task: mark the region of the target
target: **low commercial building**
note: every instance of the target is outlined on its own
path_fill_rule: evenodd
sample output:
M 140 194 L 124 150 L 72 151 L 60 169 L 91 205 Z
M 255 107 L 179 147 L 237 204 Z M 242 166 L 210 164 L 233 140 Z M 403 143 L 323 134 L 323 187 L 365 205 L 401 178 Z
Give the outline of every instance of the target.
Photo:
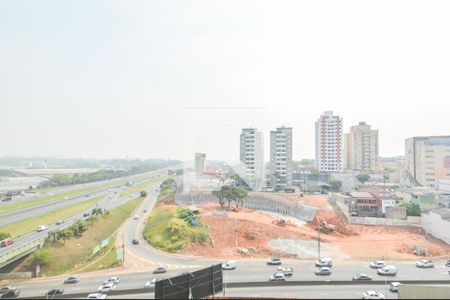
M 369 217 L 382 217 L 382 204 L 380 199 L 367 192 L 353 192 L 349 194 L 352 198 L 349 207 L 350 211 L 356 212 L 358 216 Z

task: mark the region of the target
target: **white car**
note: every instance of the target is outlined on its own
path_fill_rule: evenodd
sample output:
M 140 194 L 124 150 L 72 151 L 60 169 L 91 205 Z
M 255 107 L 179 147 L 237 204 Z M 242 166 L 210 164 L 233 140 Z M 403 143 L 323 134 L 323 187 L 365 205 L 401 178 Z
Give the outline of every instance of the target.
M 116 284 L 112 283 L 108 283 L 106 284 L 105 284 L 99 287 L 97 291 L 103 293 L 112 291 L 116 289 Z
M 374 261 L 370 263 L 370 267 L 375 269 L 379 269 L 386 266 L 386 265 L 384 261 Z
M 391 282 L 389 286 L 389 290 L 392 292 L 398 292 L 399 286 L 402 284 L 399 282 Z
M 417 262 L 416 263 L 416 267 L 423 268 L 432 268 L 434 267 L 434 263 L 430 260 L 426 259 L 423 259 Z
M 98 293 L 91 293 L 93 294 L 89 294 L 87 297 L 87 299 L 107 299 L 107 295 L 106 294 Z
M 397 270 L 395 266 L 388 265 L 386 266 L 381 268 L 377 270 L 377 274 L 379 275 L 394 276 L 397 274 Z
M 223 264 L 222 263 L 222 268 L 225 270 L 232 270 L 236 269 L 237 266 L 236 261 L 232 260 L 233 261 L 229 261 Z
M 149 280 L 145 285 L 145 288 L 148 288 L 155 287 L 155 284 L 157 280 L 156 277 L 154 280 L 153 278 L 150 282 Z
M 279 266 L 277 269 L 278 274 L 279 273 L 283 273 L 286 276 L 291 276 L 293 275 L 293 271 L 294 271 L 292 267 L 283 267 Z
M 120 278 L 118 276 L 115 276 L 111 277 L 103 282 L 105 283 L 103 284 L 113 283 L 111 284 L 116 284 L 116 285 L 120 282 Z
M 38 226 L 36 230 L 38 231 L 36 232 L 39 232 L 44 231 L 48 229 L 48 226 L 46 225 L 42 225 Z
M 385 297 L 382 293 L 374 291 L 367 291 L 363 293 L 363 299 L 385 299 Z
M 138 215 L 134 215 L 133 219 L 136 220 L 140 217 Z
M 330 258 L 323 258 L 321 259 L 317 261 L 316 261 L 315 265 L 318 267 L 330 267 L 328 268 L 332 267 L 332 259 Z
M 279 272 L 272 274 L 269 279 L 269 281 L 285 281 L 285 275 L 282 273 L 277 273 Z

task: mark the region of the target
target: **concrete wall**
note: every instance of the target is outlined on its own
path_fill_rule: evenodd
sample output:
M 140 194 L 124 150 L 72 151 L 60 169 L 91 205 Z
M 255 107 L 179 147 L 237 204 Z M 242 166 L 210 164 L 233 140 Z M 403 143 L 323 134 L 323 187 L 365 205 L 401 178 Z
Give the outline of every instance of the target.
M 446 243 L 450 245 L 450 220 L 442 219 L 441 215 L 432 211 L 428 211 L 427 213 L 421 213 L 422 221 L 422 225 L 424 229 L 434 237 L 442 240 Z
M 268 193 L 264 193 L 250 192 L 244 202 L 244 207 L 253 209 L 257 209 L 275 212 L 297 218 L 307 222 L 311 221 L 315 216 L 317 209 L 316 207 L 281 199 L 277 197 L 273 197 Z M 209 192 L 192 192 L 190 193 L 184 193 L 177 195 L 175 199 L 177 204 L 190 205 L 197 205 L 211 203 L 218 203 L 218 199 Z
M 389 219 L 400 219 L 405 220 L 407 217 L 407 211 L 405 207 L 401 207 L 389 206 L 385 208 L 387 209 L 386 210 L 385 217 Z

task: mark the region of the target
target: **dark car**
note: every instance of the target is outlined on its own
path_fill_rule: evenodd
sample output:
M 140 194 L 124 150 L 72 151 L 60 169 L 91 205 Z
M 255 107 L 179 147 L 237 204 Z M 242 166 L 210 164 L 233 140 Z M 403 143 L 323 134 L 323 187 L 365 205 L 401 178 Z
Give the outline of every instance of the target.
M 85 213 L 84 212 L 83 217 L 87 217 L 91 214 L 89 213 Z
M 139 241 L 137 239 L 133 239 L 132 242 L 132 244 L 137 245 L 139 244 Z
M 166 273 L 167 271 L 165 267 L 158 267 L 153 271 L 153 275 L 154 274 Z
M 80 281 L 80 277 L 78 276 L 72 276 L 68 277 L 66 280 L 65 278 L 64 284 L 68 284 L 77 283 Z
M 365 281 L 372 280 L 372 277 L 366 274 L 362 274 L 358 273 L 358 274 L 353 275 L 352 280 L 355 281 Z
M 450 267 L 450 260 L 447 261 L 445 266 Z
M 64 293 L 64 289 L 60 288 L 56 288 L 58 289 L 53 289 L 47 292 L 46 296 L 48 297 L 46 298 L 53 298 L 53 296 L 57 295 L 62 294 Z
M 15 298 L 19 296 L 20 292 L 16 289 L 17 290 L 13 290 L 0 294 L 1 296 L 1 298 Z

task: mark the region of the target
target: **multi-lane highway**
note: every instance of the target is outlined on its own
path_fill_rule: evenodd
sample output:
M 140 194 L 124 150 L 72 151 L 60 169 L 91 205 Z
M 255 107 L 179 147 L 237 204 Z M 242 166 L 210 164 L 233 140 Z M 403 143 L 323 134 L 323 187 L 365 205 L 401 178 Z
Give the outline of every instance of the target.
M 125 222 L 119 235 L 123 234 L 126 252 L 125 259 L 131 256 L 138 257 L 142 264 L 142 268 L 131 273 L 126 270 L 116 270 L 104 271 L 99 274 L 89 274 L 82 276 L 80 283 L 73 285 L 65 285 L 65 294 L 92 293 L 110 276 L 119 275 L 121 279 L 117 290 L 142 289 L 146 282 L 154 278 L 160 279 L 169 277 L 182 272 L 199 268 L 224 261 L 213 259 L 195 258 L 169 254 L 155 249 L 146 244 L 142 236 L 142 231 L 146 216 L 151 210 L 155 203 L 157 192 L 149 188 L 147 197 L 137 211 L 139 217 L 138 221 L 131 217 Z M 387 261 L 387 263 L 395 265 L 398 270 L 398 275 L 394 277 L 385 277 L 377 275 L 375 270 L 369 267 L 369 261 L 354 261 L 348 260 L 334 261 L 331 276 L 316 276 L 314 272 L 316 268 L 312 260 L 283 260 L 283 266 L 291 266 L 295 269 L 293 276 L 287 277 L 287 281 L 348 281 L 350 286 L 352 275 L 359 273 L 366 273 L 372 276 L 374 281 L 379 281 L 375 290 L 386 289 L 385 285 L 390 281 L 423 280 L 434 280 L 441 281 L 450 280 L 450 276 L 444 260 L 434 262 L 437 267 L 430 269 L 420 269 L 415 266 L 415 261 Z M 270 275 L 275 272 L 276 267 L 267 265 L 265 259 L 251 259 L 247 260 L 238 260 L 238 266 L 236 270 L 224 271 L 224 283 L 250 282 L 267 282 Z M 60 286 L 64 277 L 31 280 L 16 284 L 21 291 L 21 296 L 26 297 L 43 295 L 46 291 Z M 352 286 L 346 289 L 341 287 L 341 294 L 335 294 L 343 297 L 347 296 L 353 298 L 357 293 L 361 293 L 365 290 L 360 286 L 354 287 Z M 164 274 L 152 274 L 153 267 L 158 264 L 167 266 L 168 272 Z M 296 288 L 306 292 L 309 290 L 311 294 L 304 294 L 319 297 L 315 291 L 318 287 Z M 242 289 L 231 289 L 237 293 L 245 292 L 252 293 L 257 292 L 262 288 L 249 288 L 248 290 Z M 130 244 L 133 238 L 138 238 L 140 241 L 139 245 Z M 283 287 L 283 291 L 290 289 L 295 292 L 296 287 Z M 325 293 L 329 286 L 321 286 L 322 292 Z M 330 298 L 336 296 L 331 294 Z M 146 208 L 147 212 L 143 213 Z

